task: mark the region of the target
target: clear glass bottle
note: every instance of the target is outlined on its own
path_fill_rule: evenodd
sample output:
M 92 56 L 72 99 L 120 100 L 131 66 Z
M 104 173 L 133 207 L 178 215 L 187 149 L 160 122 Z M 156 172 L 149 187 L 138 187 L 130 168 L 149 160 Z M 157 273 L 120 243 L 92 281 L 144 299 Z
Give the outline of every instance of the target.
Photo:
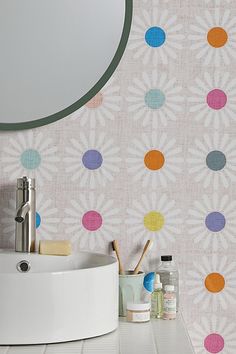
M 162 289 L 162 284 L 160 281 L 160 277 L 158 273 L 156 276 L 154 287 L 154 290 L 151 296 L 151 318 L 158 318 L 158 319 L 162 318 L 163 314 L 163 307 L 164 295 Z
M 178 312 L 179 304 L 179 273 L 177 268 L 172 259 L 172 255 L 163 255 L 165 256 L 161 256 L 161 261 L 157 269 L 157 274 L 161 275 L 160 276 L 160 282 L 162 283 L 164 290 L 166 285 L 173 285 L 175 289 L 176 297 L 176 309 Z
M 163 313 L 163 319 L 168 320 L 172 320 L 176 318 L 176 298 L 175 289 L 173 285 L 166 285 L 164 289 L 165 290 L 164 297 L 164 303 L 163 308 L 164 306 Z

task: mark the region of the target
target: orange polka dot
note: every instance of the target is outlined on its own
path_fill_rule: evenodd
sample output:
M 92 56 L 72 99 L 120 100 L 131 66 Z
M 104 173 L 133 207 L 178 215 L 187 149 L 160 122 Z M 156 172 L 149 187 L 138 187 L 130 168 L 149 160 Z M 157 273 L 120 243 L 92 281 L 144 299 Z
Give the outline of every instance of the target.
M 87 102 L 85 106 L 89 108 L 96 108 L 100 106 L 102 104 L 103 100 L 103 96 L 101 92 L 100 92 L 96 94 L 92 99 Z
M 223 28 L 219 27 L 215 27 L 210 29 L 207 35 L 207 38 L 208 42 L 212 47 L 217 48 L 221 47 L 225 45 L 228 39 L 228 37 L 227 33 Z
M 225 286 L 225 280 L 223 276 L 219 273 L 209 273 L 205 279 L 205 286 L 209 292 L 216 293 L 222 291 Z
M 146 167 L 151 170 L 157 170 L 162 168 L 164 164 L 165 160 L 164 156 L 162 152 L 157 150 L 151 150 L 147 152 L 144 158 L 144 162 Z

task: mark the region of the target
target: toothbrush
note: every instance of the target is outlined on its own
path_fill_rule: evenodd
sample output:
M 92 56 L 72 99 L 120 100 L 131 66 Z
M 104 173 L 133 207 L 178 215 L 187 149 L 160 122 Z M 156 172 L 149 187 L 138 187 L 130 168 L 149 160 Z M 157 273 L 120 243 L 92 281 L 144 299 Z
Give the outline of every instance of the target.
M 148 240 L 145 245 L 141 256 L 138 263 L 135 268 L 133 272 L 133 274 L 138 274 L 139 271 L 144 258 L 147 252 L 150 248 L 152 246 L 153 242 L 152 240 Z
M 123 275 L 125 274 L 121 261 L 119 249 L 119 245 L 117 240 L 113 240 L 112 243 L 112 247 L 116 254 L 118 260 L 119 266 L 119 274 Z

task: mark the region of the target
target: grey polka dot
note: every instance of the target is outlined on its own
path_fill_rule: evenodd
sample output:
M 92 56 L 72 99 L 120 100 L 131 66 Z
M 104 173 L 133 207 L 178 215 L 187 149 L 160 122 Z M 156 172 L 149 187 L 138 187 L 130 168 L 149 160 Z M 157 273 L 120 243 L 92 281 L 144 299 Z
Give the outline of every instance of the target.
M 226 159 L 225 154 L 220 151 L 216 150 L 209 152 L 206 158 L 206 163 L 209 169 L 213 170 L 214 171 L 218 171 L 224 168 L 226 164 Z

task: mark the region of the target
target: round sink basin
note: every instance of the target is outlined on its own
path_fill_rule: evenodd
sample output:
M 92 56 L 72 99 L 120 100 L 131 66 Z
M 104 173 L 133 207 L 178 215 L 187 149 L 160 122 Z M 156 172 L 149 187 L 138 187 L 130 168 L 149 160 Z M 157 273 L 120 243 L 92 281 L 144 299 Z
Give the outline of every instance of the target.
M 110 332 L 116 329 L 118 325 L 118 267 L 116 259 L 110 256 L 84 252 L 80 252 L 70 256 L 47 256 L 36 254 L 17 253 L 13 251 L 0 250 L 0 345 L 35 344 L 52 343 L 76 340 L 97 336 Z

